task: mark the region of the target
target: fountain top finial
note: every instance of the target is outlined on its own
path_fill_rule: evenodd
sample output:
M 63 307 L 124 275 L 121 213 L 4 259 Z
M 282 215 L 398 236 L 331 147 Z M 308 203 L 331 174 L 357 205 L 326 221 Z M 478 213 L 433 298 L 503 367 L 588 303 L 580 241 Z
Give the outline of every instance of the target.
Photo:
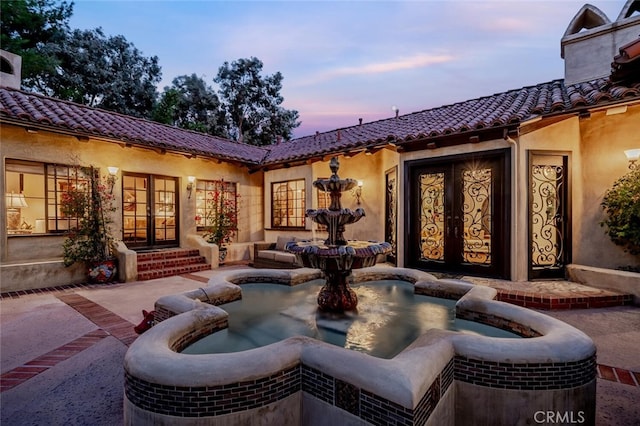
M 332 157 L 332 159 L 330 161 L 330 169 L 332 172 L 332 174 L 337 175 L 337 172 L 339 168 L 339 161 L 337 157 Z

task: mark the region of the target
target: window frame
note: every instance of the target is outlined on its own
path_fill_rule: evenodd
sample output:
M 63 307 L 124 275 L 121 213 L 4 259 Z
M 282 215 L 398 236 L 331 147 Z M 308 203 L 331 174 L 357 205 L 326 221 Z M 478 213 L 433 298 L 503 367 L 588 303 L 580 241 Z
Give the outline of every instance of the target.
M 90 191 L 89 177 L 86 173 L 84 167 L 80 166 L 19 159 L 15 158 L 6 158 L 4 164 L 5 179 L 4 190 L 5 194 L 9 192 L 8 183 L 8 173 L 19 173 L 20 185 L 19 192 L 25 195 L 26 200 L 40 200 L 43 204 L 43 211 L 35 216 L 41 216 L 44 221 L 44 232 L 34 232 L 35 223 L 29 231 L 16 233 L 7 231 L 10 237 L 23 236 L 65 235 L 71 232 L 73 228 L 78 226 L 78 217 L 65 217 L 60 210 L 61 193 L 65 192 L 65 187 L 83 187 Z M 23 185 L 24 175 L 39 176 L 41 180 L 38 184 L 42 185 L 42 195 L 35 195 L 25 194 Z M 22 167 L 40 169 L 41 173 L 12 170 L 13 166 L 18 169 Z M 5 216 L 8 208 L 5 204 Z
M 299 179 L 293 179 L 274 182 L 271 182 L 270 192 L 271 198 L 271 229 L 306 230 L 306 179 L 301 178 Z M 286 184 L 287 188 L 284 192 L 286 195 L 284 200 L 281 200 L 280 197 L 276 197 L 276 191 L 280 191 L 280 186 Z M 276 206 L 276 203 L 285 204 L 286 213 L 283 215 L 277 215 L 276 212 L 282 211 L 284 207 Z M 285 224 L 280 223 L 276 224 L 276 219 L 279 217 Z M 301 192 L 301 195 L 297 197 L 293 194 Z M 292 183 L 295 183 L 291 189 Z M 295 205 L 297 200 L 298 206 Z M 290 197 L 290 192 L 293 196 Z
M 224 199 L 233 201 L 235 220 L 232 221 L 235 224 L 234 231 L 238 231 L 237 227 L 238 221 L 238 182 L 224 181 L 224 179 L 219 180 L 197 179 L 195 186 L 196 208 L 196 213 L 195 217 L 196 225 L 196 230 L 199 232 L 206 231 L 209 225 L 205 220 L 208 216 L 207 212 L 209 203 L 207 201 L 213 198 L 207 195 L 213 191 L 222 191 Z M 202 198 L 199 196 L 204 193 Z M 211 187 L 206 186 L 211 185 Z

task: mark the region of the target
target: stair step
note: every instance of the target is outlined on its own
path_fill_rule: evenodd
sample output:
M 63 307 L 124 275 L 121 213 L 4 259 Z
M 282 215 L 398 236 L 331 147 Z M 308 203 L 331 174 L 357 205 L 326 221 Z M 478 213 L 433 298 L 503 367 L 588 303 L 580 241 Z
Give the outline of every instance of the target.
M 142 272 L 138 272 L 138 280 L 141 281 L 180 275 L 212 269 L 209 264 L 194 264 L 192 265 L 169 268 L 149 270 Z
M 173 249 L 169 250 L 161 250 L 149 252 L 145 252 L 139 253 L 137 255 L 138 262 L 145 261 L 156 260 L 171 259 L 183 257 L 199 256 L 199 251 L 196 249 Z
M 140 253 L 137 254 L 138 271 L 138 280 L 146 280 L 178 275 L 211 269 L 210 265 L 206 263 L 206 259 L 200 255 L 198 249 L 171 249 Z
M 199 256 L 184 257 L 169 259 L 154 260 L 138 262 L 138 272 L 157 269 L 170 268 L 185 266 L 196 264 L 206 264 L 206 260 L 204 257 L 197 255 Z

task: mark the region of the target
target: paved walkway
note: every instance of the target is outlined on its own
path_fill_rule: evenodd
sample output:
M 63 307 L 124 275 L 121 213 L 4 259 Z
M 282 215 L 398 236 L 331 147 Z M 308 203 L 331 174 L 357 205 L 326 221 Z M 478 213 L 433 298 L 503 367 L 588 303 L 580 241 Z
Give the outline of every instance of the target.
M 206 271 L 193 274 L 125 284 L 97 285 L 83 285 L 6 295 L 0 297 L 0 412 L 1 425 L 122 425 L 123 358 L 128 347 L 137 337 L 132 327 L 142 320 L 142 309 L 151 310 L 155 300 L 161 296 L 202 287 L 215 271 Z M 547 310 L 543 312 L 575 326 L 589 335 L 598 346 L 597 425 L 640 425 L 640 307 L 619 306 L 593 309 Z M 545 282 L 525 284 L 465 277 L 481 285 L 490 285 L 506 292 L 522 291 L 536 294 L 539 298 L 570 297 L 567 293 L 603 291 L 571 283 Z

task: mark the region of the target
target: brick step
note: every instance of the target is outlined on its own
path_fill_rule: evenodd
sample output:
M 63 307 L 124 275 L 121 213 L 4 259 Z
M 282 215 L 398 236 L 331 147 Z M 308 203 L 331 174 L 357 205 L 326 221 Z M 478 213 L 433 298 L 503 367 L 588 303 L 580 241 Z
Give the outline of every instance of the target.
M 138 272 L 166 268 L 171 268 L 196 264 L 206 264 L 206 259 L 198 254 L 197 256 L 183 257 L 168 259 L 158 260 L 138 261 Z
M 593 295 L 594 296 L 580 295 L 573 296 L 571 295 L 560 296 L 519 292 L 511 292 L 507 290 L 498 289 L 497 299 L 509 303 L 525 307 L 550 310 L 599 308 L 630 305 L 633 304 L 633 295 L 627 294 Z
M 198 250 L 188 249 L 173 249 L 169 250 L 162 250 L 137 254 L 138 271 L 138 280 L 147 280 L 196 272 L 210 269 L 210 265 L 206 263 L 205 258 L 200 255 Z
M 138 280 L 141 281 L 172 276 L 181 275 L 211 269 L 211 266 L 208 264 L 192 264 L 192 265 L 169 268 L 159 269 L 150 270 L 138 273 Z
M 156 260 L 171 259 L 175 258 L 195 256 L 199 256 L 199 251 L 196 249 L 183 249 L 178 248 L 174 249 L 166 250 L 161 250 L 149 252 L 145 252 L 137 253 L 138 262 L 145 261 Z

